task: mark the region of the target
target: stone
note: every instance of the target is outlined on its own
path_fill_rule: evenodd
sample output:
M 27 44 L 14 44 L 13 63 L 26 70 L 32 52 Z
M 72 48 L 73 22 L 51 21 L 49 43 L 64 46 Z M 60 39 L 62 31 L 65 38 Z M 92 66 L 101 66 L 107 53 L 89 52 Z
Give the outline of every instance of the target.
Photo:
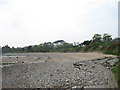
M 95 68 L 95 65 L 92 65 L 92 68 Z
M 77 86 L 73 86 L 72 89 L 77 88 L 79 88 Z

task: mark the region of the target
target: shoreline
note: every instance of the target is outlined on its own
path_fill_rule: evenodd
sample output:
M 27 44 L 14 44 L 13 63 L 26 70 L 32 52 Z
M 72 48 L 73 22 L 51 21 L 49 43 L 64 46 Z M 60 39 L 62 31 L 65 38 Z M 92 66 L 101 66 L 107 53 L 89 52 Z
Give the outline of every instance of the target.
M 89 55 L 85 53 L 79 54 L 74 53 L 74 54 L 69 53 L 69 54 L 50 54 L 44 53 L 46 54 L 41 54 L 41 58 L 39 54 L 29 54 L 31 55 L 27 56 L 28 54 L 24 55 L 27 57 L 28 60 L 28 57 L 32 59 L 30 60 L 25 61 L 27 62 L 22 63 L 17 63 L 7 67 L 8 66 L 3 67 L 3 87 L 7 88 L 11 87 L 16 88 L 20 87 L 27 88 L 36 88 L 40 86 L 41 87 L 54 87 L 54 85 L 57 86 L 65 86 L 62 84 L 69 85 L 67 86 L 72 85 L 69 83 L 75 83 L 77 82 L 76 79 L 80 79 L 80 82 L 82 79 L 82 81 L 79 85 L 70 87 L 78 87 L 80 88 L 84 85 L 81 85 L 83 82 L 84 74 L 85 72 L 88 73 L 86 77 L 87 78 L 89 82 L 85 82 L 89 85 L 94 86 L 94 85 L 97 86 L 101 85 L 102 88 L 103 86 L 103 85 L 107 85 L 106 79 L 108 78 L 112 79 L 109 81 L 111 86 L 104 86 L 110 88 L 111 87 L 115 87 L 117 86 L 112 83 L 114 79 L 110 73 L 110 70 L 103 66 L 108 64 L 104 63 L 105 61 L 109 62 L 109 61 L 113 62 L 114 61 L 116 60 L 115 58 L 105 57 L 104 57 L 103 53 L 98 59 L 98 54 L 92 53 Z M 20 61 L 17 59 L 24 59 L 23 57 L 19 58 L 13 57 L 14 59 Z M 74 64 L 77 63 L 76 65 L 78 65 L 77 68 L 74 68 Z M 37 58 L 33 58 L 32 55 L 36 57 L 39 57 Z M 88 60 L 89 56 L 91 56 L 91 58 L 91 59 Z M 79 59 L 79 55 L 81 55 L 81 59 Z M 40 62 L 43 58 L 44 62 Z M 29 81 L 27 84 L 24 82 Z M 29 83 L 29 82 L 33 83 L 33 85 Z M 91 55 L 95 56 L 94 57 L 94 58 L 92 57 Z M 100 79 L 97 80 L 98 76 Z M 51 85 L 50 82 L 53 82 Z M 63 60 L 62 62 L 59 60 Z M 49 79 L 49 83 L 47 83 L 48 81 Z M 50 56 L 50 58 L 47 57 Z M 12 58 L 11 56 L 10 60 Z M 54 59 L 54 60 L 51 59 L 55 58 Z M 93 80 L 91 79 L 94 78 Z M 10 85 L 12 84 L 13 86 Z M 18 55 L 17 53 L 16 55 Z M 9 59 L 8 61 L 10 61 Z M 110 60 L 114 60 L 112 61 Z M 32 62 L 30 63 L 28 62 Z M 80 67 L 80 71 L 79 69 Z M 71 56 L 72 55 L 74 56 Z M 57 57 L 59 58 L 56 58 Z M 46 60 L 48 61 L 45 61 Z M 38 63 L 39 62 L 41 63 Z M 104 65 L 101 65 L 102 64 Z M 109 76 L 110 74 L 110 77 Z M 23 84 L 20 84 L 21 83 Z M 44 86 L 41 86 L 42 85 Z

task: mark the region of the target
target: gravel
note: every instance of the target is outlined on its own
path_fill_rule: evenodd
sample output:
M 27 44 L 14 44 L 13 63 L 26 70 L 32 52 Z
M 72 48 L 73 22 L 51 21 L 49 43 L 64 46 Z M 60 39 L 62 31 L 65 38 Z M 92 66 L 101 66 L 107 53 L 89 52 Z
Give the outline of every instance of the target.
M 2 67 L 2 81 L 3 88 L 71 88 L 94 87 L 101 87 L 105 88 L 116 87 L 110 80 L 114 80 L 110 72 L 107 68 L 109 66 L 105 66 L 108 61 L 110 65 L 114 65 L 114 63 L 118 60 L 115 58 L 110 59 L 106 58 L 103 58 L 98 60 L 97 59 L 84 61 L 79 61 L 75 60 L 68 62 L 49 62 L 49 61 L 38 63 L 19 63 Z M 34 59 L 37 60 L 41 58 L 39 57 L 37 58 Z

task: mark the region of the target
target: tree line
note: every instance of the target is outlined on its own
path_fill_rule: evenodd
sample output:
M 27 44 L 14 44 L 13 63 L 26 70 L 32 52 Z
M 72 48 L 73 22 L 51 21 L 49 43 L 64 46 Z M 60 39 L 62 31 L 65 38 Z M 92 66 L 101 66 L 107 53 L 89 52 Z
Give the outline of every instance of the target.
M 120 47 L 120 38 L 114 38 L 113 40 L 112 35 L 106 33 L 102 35 L 100 34 L 94 34 L 91 40 L 85 40 L 84 42 L 80 43 L 69 43 L 63 40 L 58 40 L 54 42 L 48 42 L 42 43 L 38 45 L 32 45 L 23 47 L 19 47 L 15 48 L 16 47 L 10 47 L 7 45 L 3 46 L 2 48 L 2 52 L 5 53 L 21 53 L 36 52 L 44 52 L 42 53 L 49 52 L 91 52 L 95 51 L 111 54 L 120 54 L 119 50 L 120 51 L 119 45 Z

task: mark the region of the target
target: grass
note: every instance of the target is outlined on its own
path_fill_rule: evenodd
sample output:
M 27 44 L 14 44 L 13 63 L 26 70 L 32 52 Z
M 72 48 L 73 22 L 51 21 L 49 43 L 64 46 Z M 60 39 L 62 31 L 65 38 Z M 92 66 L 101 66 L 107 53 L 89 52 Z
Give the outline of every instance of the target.
M 120 88 L 120 58 L 116 64 L 118 65 L 111 69 L 111 70 L 113 73 L 118 84 L 118 88 Z
M 110 52 L 106 51 L 102 53 L 107 54 L 117 55 L 120 55 L 120 53 L 118 52 Z

